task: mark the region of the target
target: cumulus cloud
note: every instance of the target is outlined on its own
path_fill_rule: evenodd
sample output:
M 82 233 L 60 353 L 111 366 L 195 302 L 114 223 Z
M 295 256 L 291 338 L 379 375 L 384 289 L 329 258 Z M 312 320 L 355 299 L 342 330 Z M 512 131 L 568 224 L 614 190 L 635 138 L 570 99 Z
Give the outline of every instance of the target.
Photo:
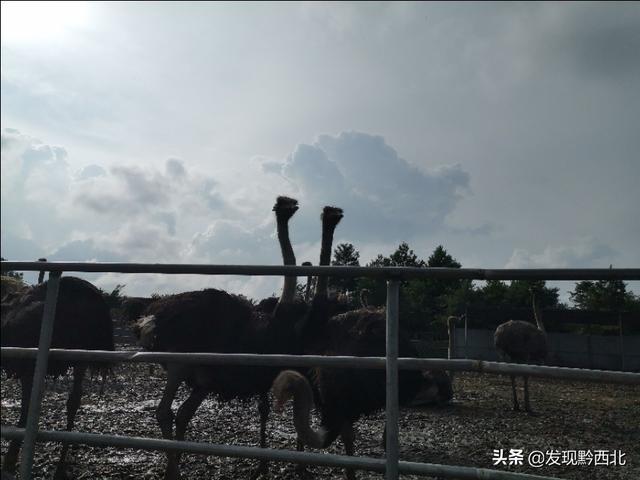
M 5 129 L 2 133 L 2 249 L 13 259 L 19 253 L 30 256 L 54 255 L 56 259 L 91 260 L 110 260 L 114 258 L 132 258 L 137 254 L 157 261 L 165 255 L 176 258 L 180 251 L 180 241 L 176 239 L 180 220 L 190 235 L 198 231 L 202 223 L 190 224 L 194 217 L 209 215 L 215 208 L 222 209 L 225 205 L 212 178 L 199 172 L 189 172 L 182 161 L 174 158 L 167 160 L 162 171 L 117 163 L 108 169 L 94 163 L 74 169 L 76 173 L 71 174 L 69 155 L 64 147 L 48 144 L 14 129 Z
M 1 177 L 0 183 L 1 209 L 3 228 L 3 238 L 7 241 L 12 238 L 20 237 L 35 243 L 43 244 L 59 242 L 62 236 L 60 230 L 65 228 L 64 221 L 54 229 L 50 228 L 52 220 L 59 216 L 61 201 L 68 196 L 71 182 L 67 158 L 67 151 L 61 146 L 47 144 L 38 139 L 22 133 L 15 129 L 5 129 L 2 133 L 2 161 L 0 165 Z
M 97 177 L 102 177 L 107 175 L 106 171 L 99 165 L 92 164 L 84 167 L 77 172 L 76 177 L 77 180 L 84 180 Z
M 437 231 L 443 227 L 447 215 L 451 213 L 469 186 L 469 175 L 459 165 L 438 167 L 428 170 L 419 168 L 404 159 L 380 136 L 351 131 L 333 135 L 321 135 L 311 144 L 299 144 L 277 170 L 275 162 L 265 162 L 262 170 L 268 173 L 278 172 L 291 182 L 295 191 L 308 206 L 316 211 L 324 204 L 333 204 L 344 208 L 348 216 L 341 230 L 345 235 L 361 240 L 375 241 L 396 240 L 398 230 L 406 237 L 421 233 Z
M 345 208 L 346 216 L 337 233 L 336 242 L 344 239 L 363 246 L 397 243 L 411 236 L 444 229 L 446 219 L 468 187 L 469 175 L 458 166 L 444 166 L 427 170 L 416 167 L 405 160 L 381 137 L 358 132 L 343 132 L 337 135 L 321 135 L 311 144 L 300 143 L 282 162 L 261 159 L 252 161 L 253 175 L 247 175 L 243 187 L 224 196 L 221 184 L 213 177 L 196 170 L 183 160 L 170 157 L 160 168 L 127 164 L 114 164 L 107 168 L 94 162 L 77 168 L 65 148 L 51 146 L 16 132 L 4 132 L 3 160 L 7 157 L 15 172 L 14 199 L 5 206 L 16 219 L 20 216 L 23 224 L 3 220 L 2 250 L 27 253 L 27 258 L 45 256 L 53 260 L 201 263 L 276 264 L 281 262 L 271 204 L 277 194 L 291 194 L 301 201 L 301 209 L 291 222 L 291 237 L 300 260 L 317 262 L 321 226 L 319 216 L 322 206 L 332 204 Z M 20 205 L 26 198 L 25 190 L 36 171 L 49 172 L 56 169 L 60 174 L 53 182 L 59 190 L 54 202 L 43 198 L 32 202 L 32 210 L 26 215 L 18 215 Z M 277 291 L 279 282 L 277 278 L 261 279 L 238 279 L 192 280 L 189 285 L 232 285 L 234 290 L 261 296 Z M 120 276 L 92 276 L 97 283 L 107 286 Z M 171 279 L 149 283 L 162 291 L 170 290 Z M 141 278 L 132 277 L 125 282 L 139 292 Z M 47 229 L 57 233 L 43 243 L 39 232 Z M 58 205 L 46 219 L 42 213 L 51 205 Z M 15 249 L 25 239 L 27 248 Z
M 186 175 L 186 170 L 184 164 L 180 159 L 171 158 L 167 160 L 165 168 L 168 176 L 172 178 L 177 179 L 184 178 Z

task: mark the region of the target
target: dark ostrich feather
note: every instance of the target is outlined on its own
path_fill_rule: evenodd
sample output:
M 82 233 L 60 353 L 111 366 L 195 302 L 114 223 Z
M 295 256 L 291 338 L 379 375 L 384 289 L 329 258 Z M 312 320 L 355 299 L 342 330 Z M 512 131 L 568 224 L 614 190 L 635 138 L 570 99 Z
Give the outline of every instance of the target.
M 363 415 L 367 415 L 384 408 L 386 403 L 386 374 L 385 370 L 367 369 L 352 369 L 317 367 L 312 370 L 310 377 L 314 387 L 316 402 L 322 417 L 322 425 L 329 433 L 327 446 L 336 438 L 345 422 L 353 424 Z M 386 356 L 386 317 L 383 309 L 364 308 L 347 312 L 333 317 L 327 322 L 325 334 L 323 338 L 324 346 L 318 349 L 325 355 L 348 356 Z M 406 405 L 416 396 L 423 384 L 422 372 L 402 369 L 399 373 L 399 401 L 401 405 Z M 399 357 L 416 357 L 417 353 L 405 331 L 401 331 L 399 339 Z
M 304 313 L 306 306 L 300 302 L 280 306 L 274 316 L 258 311 L 246 298 L 215 289 L 207 289 L 202 291 L 188 292 L 169 296 L 153 302 L 146 310 L 134 329 L 142 346 L 151 351 L 178 352 L 231 353 L 300 353 L 299 344 L 293 339 L 294 333 L 293 325 Z M 189 386 L 205 388 L 225 399 L 253 396 L 268 390 L 279 369 L 272 367 L 244 366 L 199 366 L 192 369 L 185 379 Z
M 546 336 L 541 330 L 534 325 L 528 322 L 519 320 L 511 320 L 498 326 L 495 332 L 494 337 L 495 345 L 499 352 L 505 356 L 510 360 L 517 363 L 541 363 L 545 361 L 548 351 Z
M 61 277 L 51 344 L 51 348 L 98 350 L 114 350 L 113 327 L 108 307 L 99 290 L 89 282 L 75 277 Z M 2 303 L 1 326 L 1 346 L 38 347 L 48 281 L 26 289 L 7 303 Z M 34 361 L 22 359 L 5 359 L 1 365 L 9 376 L 19 377 L 33 369 Z M 65 374 L 74 361 L 49 360 L 47 374 L 57 376 Z M 93 363 L 88 366 L 93 369 L 101 369 L 106 367 L 105 363 Z
M 100 291 L 87 281 L 74 277 L 61 277 L 60 282 L 50 348 L 94 350 L 114 350 L 113 329 L 109 308 Z M 11 298 L 9 302 L 2 304 L 1 325 L 1 346 L 38 347 L 46 297 L 48 281 L 24 290 Z M 112 366 L 106 362 L 91 362 L 49 359 L 47 366 L 47 374 L 54 376 L 66 374 L 69 369 L 73 367 L 73 384 L 67 402 L 67 430 L 72 430 L 77 412 L 81 402 L 83 377 L 87 368 L 105 374 Z M 19 378 L 21 386 L 21 409 L 18 427 L 24 427 L 27 419 L 27 409 L 31 392 L 35 360 L 9 358 L 2 361 L 2 368 L 9 376 Z M 12 440 L 4 458 L 3 471 L 14 472 L 22 440 Z M 56 469 L 55 478 L 63 478 L 69 445 L 64 443 Z

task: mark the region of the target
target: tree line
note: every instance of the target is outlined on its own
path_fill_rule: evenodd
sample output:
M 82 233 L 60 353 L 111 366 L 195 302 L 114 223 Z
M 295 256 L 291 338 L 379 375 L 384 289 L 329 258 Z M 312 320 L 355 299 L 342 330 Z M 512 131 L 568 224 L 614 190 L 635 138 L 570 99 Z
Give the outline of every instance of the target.
M 469 308 L 532 309 L 531 292 L 535 292 L 540 309 L 575 309 L 608 312 L 640 312 L 640 297 L 627 290 L 626 282 L 618 280 L 583 281 L 576 283 L 574 290 L 569 293 L 573 307 L 559 301 L 559 288 L 548 287 L 545 281 L 516 280 L 508 282 L 496 280 L 481 282 L 464 279 L 435 279 L 426 278 L 401 281 L 400 292 L 400 317 L 403 324 L 412 331 L 443 327 L 449 315 L 459 315 Z M 422 268 L 435 267 L 462 268 L 461 263 L 451 256 L 442 245 L 437 246 L 426 260 L 419 258 L 407 243 L 403 242 L 388 256 L 380 254 L 364 266 L 373 267 L 401 266 Z M 386 281 L 370 278 L 329 278 L 329 286 L 336 292 L 349 295 L 357 304 L 361 290 L 366 289 L 368 302 L 371 306 L 383 306 L 386 302 Z M 360 266 L 360 254 L 351 242 L 337 245 L 333 253 L 332 265 Z

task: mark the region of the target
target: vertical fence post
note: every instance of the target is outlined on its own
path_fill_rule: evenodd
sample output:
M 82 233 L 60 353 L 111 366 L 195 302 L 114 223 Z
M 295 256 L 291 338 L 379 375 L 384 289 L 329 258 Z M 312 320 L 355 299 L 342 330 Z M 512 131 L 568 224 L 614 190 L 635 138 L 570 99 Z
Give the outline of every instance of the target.
M 386 427 L 386 469 L 385 480 L 397 480 L 399 475 L 399 447 L 398 428 L 399 408 L 398 379 L 398 356 L 399 306 L 399 280 L 388 280 L 387 286 L 386 331 Z
M 464 322 L 464 351 L 465 359 L 468 359 L 468 317 L 465 313 Z
M 624 343 L 623 322 L 623 318 L 621 313 L 619 311 L 618 315 L 619 337 L 619 345 L 621 365 L 621 371 L 625 371 L 625 358 Z
M 38 350 L 36 359 L 32 389 L 26 425 L 20 465 L 20 477 L 24 480 L 31 480 L 36 436 L 38 427 L 41 403 L 47 369 L 49 352 L 53 330 L 61 272 L 50 272 L 48 281 L 44 311 L 41 327 Z
M 588 326 L 587 343 L 588 369 L 593 369 L 594 367 L 593 357 L 592 334 L 592 322 L 590 316 L 589 319 Z
M 454 317 L 450 316 L 447 320 L 448 334 L 448 359 L 450 360 L 456 357 L 456 353 L 455 351 L 456 347 L 455 330 L 455 322 L 461 317 Z M 448 372 L 452 382 L 453 381 L 454 375 L 454 371 L 452 370 Z

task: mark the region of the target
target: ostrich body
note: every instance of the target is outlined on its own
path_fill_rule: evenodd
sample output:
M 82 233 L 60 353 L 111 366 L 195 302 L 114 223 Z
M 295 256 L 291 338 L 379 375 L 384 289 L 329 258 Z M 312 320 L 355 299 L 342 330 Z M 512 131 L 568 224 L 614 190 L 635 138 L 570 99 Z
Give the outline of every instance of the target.
M 304 387 L 299 386 L 301 379 L 291 371 L 282 372 L 274 383 L 273 390 L 276 408 L 280 408 L 289 398 L 294 398 L 294 405 L 308 402 L 300 388 L 313 390 L 316 405 L 321 413 L 321 429 L 312 434 L 308 422 L 308 417 L 294 417 L 294 424 L 302 442 L 316 448 L 325 448 L 331 445 L 338 435 L 342 435 L 348 455 L 353 454 L 353 440 L 349 441 L 343 437 L 353 436 L 353 425 L 361 416 L 370 414 L 383 408 L 386 403 L 386 374 L 384 370 L 316 367 L 312 369 Z M 378 309 L 360 309 L 335 316 L 327 322 L 322 354 L 336 356 L 384 356 L 386 351 L 386 320 L 383 313 Z M 399 396 L 400 404 L 407 405 L 416 398 L 424 384 L 423 375 L 420 371 L 401 370 L 399 374 Z M 399 343 L 399 355 L 403 357 L 415 357 L 416 353 L 407 336 L 402 331 Z M 300 399 L 296 399 L 296 393 L 302 395 Z
M 517 320 L 510 320 L 498 326 L 494 335 L 494 342 L 500 356 L 508 361 L 527 364 L 545 363 L 548 350 L 546 333 L 534 294 L 532 293 L 533 310 L 537 326 L 525 321 Z M 533 413 L 530 405 L 528 383 L 528 376 L 524 374 L 524 389 L 525 411 Z M 510 375 L 513 395 L 513 408 L 516 412 L 520 409 L 518 402 L 515 383 L 515 375 Z
M 51 348 L 98 350 L 114 350 L 113 329 L 109 309 L 100 291 L 87 281 L 74 277 L 61 277 L 51 343 Z M 38 346 L 47 288 L 47 282 L 28 288 L 8 303 L 2 303 L 1 346 L 30 347 Z M 75 416 L 80 405 L 82 390 L 82 381 L 87 368 L 102 371 L 103 375 L 108 367 L 104 364 L 90 364 L 71 361 L 49 359 L 47 367 L 47 374 L 55 377 L 63 375 L 71 368 L 73 369 L 73 386 L 67 402 L 67 430 L 71 430 L 74 424 Z M 25 427 L 33 381 L 34 365 L 33 360 L 7 359 L 2 361 L 2 367 L 9 377 L 19 378 L 21 385 L 21 410 L 18 426 Z M 3 470 L 14 472 L 21 441 L 13 440 L 10 445 L 3 464 Z M 64 443 L 56 472 L 56 478 L 65 476 L 65 463 L 68 445 Z
M 386 408 L 386 375 L 384 370 L 360 369 L 347 369 L 315 367 L 306 376 L 297 371 L 289 370 L 282 371 L 273 383 L 274 409 L 280 412 L 288 400 L 293 398 L 293 421 L 298 437 L 298 445 L 307 445 L 313 448 L 328 448 L 340 435 L 345 447 L 345 454 L 354 455 L 355 424 L 361 416 L 365 416 Z M 385 322 L 381 321 L 380 311 L 372 309 L 368 312 L 354 311 L 336 316 L 329 321 L 327 327 L 334 349 L 323 352 L 328 355 L 363 356 L 385 356 Z M 443 371 L 416 371 L 400 370 L 399 375 L 399 405 L 408 407 L 443 406 L 451 401 L 453 394 L 450 377 Z M 418 354 L 413 348 L 405 335 L 401 334 L 398 353 L 403 357 L 414 357 Z M 321 416 L 319 429 L 314 430 L 311 425 L 311 410 L 314 403 Z M 349 480 L 356 479 L 354 470 L 346 469 L 345 474 Z M 386 450 L 386 424 L 382 439 L 382 445 Z
M 172 295 L 153 302 L 145 312 L 145 316 L 138 321 L 136 330 L 142 346 L 152 351 L 231 353 L 301 353 L 294 323 L 305 316 L 306 308 L 305 303 L 294 301 L 296 277 L 287 276 L 281 296 L 274 307 L 272 300 L 266 300 L 256 309 L 244 298 L 214 289 Z M 183 441 L 188 424 L 199 406 L 210 392 L 225 400 L 259 395 L 260 431 L 260 447 L 266 447 L 266 423 L 269 411 L 268 392 L 273 380 L 281 369 L 276 367 L 242 366 L 197 366 L 178 363 L 170 363 L 165 366 L 167 370 L 167 383 L 156 413 L 163 437 L 169 439 L 174 438 L 173 427 L 175 422 L 175 438 Z M 297 201 L 284 197 L 279 197 L 275 206 L 279 240 L 285 265 L 296 265 L 288 234 L 288 221 L 298 208 Z M 190 386 L 192 392 L 174 416 L 171 405 L 179 387 L 184 381 Z M 165 478 L 178 478 L 180 454 L 168 453 Z M 263 461 L 253 477 L 263 472 L 267 463 Z

